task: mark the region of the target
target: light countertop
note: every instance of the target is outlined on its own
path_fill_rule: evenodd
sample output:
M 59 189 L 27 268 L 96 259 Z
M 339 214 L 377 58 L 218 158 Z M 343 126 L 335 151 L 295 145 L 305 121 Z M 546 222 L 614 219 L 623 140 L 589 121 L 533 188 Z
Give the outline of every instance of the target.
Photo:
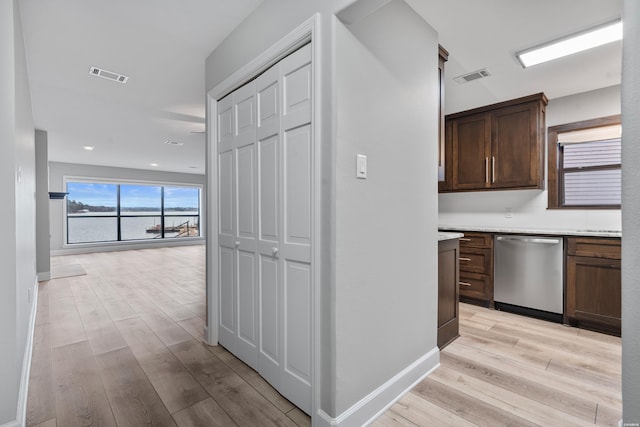
M 442 241 L 455 239 L 463 237 L 464 235 L 463 233 L 455 232 L 445 232 L 439 231 L 438 234 L 438 241 Z
M 622 233 L 618 230 L 561 230 L 545 229 L 523 228 L 515 227 L 511 228 L 492 226 L 467 226 L 445 225 L 442 224 L 438 227 L 440 231 L 453 232 L 474 231 L 478 232 L 497 233 L 526 234 L 554 235 L 571 236 L 598 237 L 621 237 Z

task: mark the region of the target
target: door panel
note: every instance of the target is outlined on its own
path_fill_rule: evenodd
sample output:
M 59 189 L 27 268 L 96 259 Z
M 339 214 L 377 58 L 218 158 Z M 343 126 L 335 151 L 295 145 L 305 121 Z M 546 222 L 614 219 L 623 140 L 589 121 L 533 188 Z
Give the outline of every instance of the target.
M 283 79 L 283 126 L 285 130 L 290 129 L 300 123 L 310 123 L 311 119 L 311 67 L 310 62 L 306 57 L 305 47 L 282 61 Z
M 257 126 L 258 132 L 258 139 L 263 139 L 278 133 L 280 124 L 280 98 L 279 70 L 278 66 L 274 66 L 261 75 L 256 81 L 258 117 L 258 122 Z
M 219 279 L 220 305 L 219 339 L 221 344 L 225 346 L 230 351 L 235 352 L 236 333 L 235 312 L 235 297 L 234 274 L 234 250 L 226 247 L 220 247 L 219 254 Z
M 241 135 L 255 131 L 254 112 L 254 93 L 250 85 L 240 89 L 235 96 L 236 102 L 235 110 L 236 114 L 236 135 Z
M 233 114 L 233 98 L 231 94 L 218 102 L 218 132 L 217 136 L 218 146 L 218 151 L 221 152 L 231 149 L 231 145 L 233 142 L 234 135 Z
M 237 353 L 238 357 L 254 369 L 257 369 L 257 350 L 258 342 L 256 333 L 257 325 L 257 317 L 256 302 L 257 290 L 255 280 L 255 254 L 250 252 L 238 251 L 238 268 L 237 272 L 238 282 L 238 334 Z
M 285 202 L 286 206 L 285 213 L 286 217 L 285 224 L 286 242 L 309 244 L 311 235 L 310 210 L 311 160 L 311 128 L 309 124 L 303 126 L 286 132 L 284 149 L 285 163 Z
M 312 300 L 311 231 L 312 217 L 311 213 L 312 187 L 312 168 L 311 83 L 311 53 L 310 44 L 281 61 L 283 81 L 282 156 L 283 168 L 283 214 L 281 219 L 283 233 L 280 250 L 281 265 L 283 269 L 283 313 L 284 347 L 281 392 L 295 404 L 309 414 L 311 410 L 311 340 Z
M 285 324 L 286 338 L 286 371 L 304 381 L 310 381 L 310 323 L 309 314 L 311 310 L 310 302 L 311 290 L 310 286 L 311 276 L 309 265 L 292 261 L 287 262 L 285 289 L 286 313 Z
M 236 178 L 237 186 L 237 199 L 238 237 L 255 238 L 255 231 L 254 227 L 256 210 L 254 205 L 255 195 L 254 188 L 255 184 L 254 171 L 254 150 L 255 146 L 252 144 L 237 149 L 237 174 Z
M 284 329 L 285 333 L 284 374 L 282 380 L 281 393 L 309 414 L 311 407 L 311 314 L 311 269 L 309 264 L 286 260 L 285 291 Z
M 491 128 L 490 114 L 479 114 L 472 116 L 453 120 L 452 124 L 453 140 L 453 158 L 458 160 L 453 165 L 453 189 L 473 189 L 484 188 L 490 186 L 491 156 L 490 148 Z
M 280 132 L 281 118 L 281 90 L 280 67 L 277 63 L 255 80 L 258 100 L 258 126 L 257 130 L 259 178 L 258 186 L 259 214 L 259 230 L 258 251 L 261 259 L 259 280 L 260 316 L 260 346 L 258 371 L 274 388 L 281 390 L 282 320 L 281 262 L 278 256 L 281 225 L 280 220 L 281 211 L 280 204 L 281 136 Z
M 233 152 L 229 150 L 218 155 L 218 166 L 219 176 L 218 180 L 219 206 L 219 233 L 229 235 L 233 235 L 233 208 L 234 204 L 233 199 Z
M 219 342 L 231 351 L 236 351 L 236 307 L 235 286 L 234 211 L 234 159 L 233 142 L 234 138 L 233 125 L 233 97 L 229 95 L 218 103 L 218 168 L 219 222 L 218 226 L 219 240 L 219 297 L 220 301 L 219 314 Z
M 277 135 L 259 142 L 259 156 L 260 178 L 259 182 L 260 200 L 259 218 L 260 226 L 260 241 L 265 240 L 277 242 L 279 237 L 278 228 L 278 189 L 279 181 L 278 177 L 279 167 L 279 151 L 278 149 L 279 139 Z
M 279 345 L 280 339 L 279 326 L 279 317 L 280 307 L 279 303 L 280 293 L 278 290 L 278 259 L 267 256 L 261 256 L 261 269 L 260 274 L 261 288 L 260 292 L 261 302 L 261 351 L 262 355 L 268 357 L 271 363 L 279 364 L 280 352 Z
M 494 112 L 492 122 L 492 152 L 495 159 L 495 165 L 492 173 L 495 178 L 494 187 L 502 187 L 533 186 L 537 185 L 540 158 L 538 154 L 541 150 L 537 148 L 538 141 L 536 129 L 537 128 L 536 111 L 535 107 L 530 105 L 503 108 Z

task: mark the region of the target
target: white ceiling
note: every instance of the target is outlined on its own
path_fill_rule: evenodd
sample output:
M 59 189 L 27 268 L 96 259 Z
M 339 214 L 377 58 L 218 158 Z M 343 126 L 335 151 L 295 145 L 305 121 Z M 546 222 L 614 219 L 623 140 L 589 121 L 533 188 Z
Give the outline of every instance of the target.
M 115 0 L 107 1 L 85 0 L 20 0 L 35 126 L 48 132 L 49 160 L 54 161 L 205 174 L 204 150 L 206 137 L 201 133 L 205 128 L 205 58 L 263 0 Z M 130 76 L 125 85 L 89 75 L 90 65 Z M 183 142 L 182 147 L 163 144 L 166 139 Z M 96 146 L 92 152 L 84 150 L 83 145 Z
M 204 174 L 204 137 L 204 131 L 205 59 L 227 34 L 260 4 L 263 0 L 114 0 L 107 2 L 92 0 L 20 0 L 32 96 L 34 120 L 37 128 L 49 131 L 49 160 L 54 161 Z M 446 112 L 450 113 L 538 92 L 545 92 L 550 99 L 619 84 L 621 77 L 621 43 L 616 43 L 524 70 L 514 58 L 514 52 L 620 17 L 622 0 L 405 0 L 438 31 L 440 43 L 451 53 L 446 68 Z M 125 85 L 88 75 L 91 65 L 130 76 Z M 492 75 L 488 78 L 459 85 L 451 78 L 486 67 Z M 184 142 L 180 147 L 164 144 L 166 139 Z M 83 149 L 84 145 L 96 146 L 91 153 Z
M 515 52 L 622 17 L 622 0 L 405 0 L 438 31 L 440 44 L 450 52 L 449 60 L 445 66 L 445 89 L 446 113 L 450 113 L 541 92 L 551 99 L 619 84 L 621 80 L 621 42 L 614 43 L 547 63 L 523 69 L 515 58 Z M 490 77 L 459 85 L 452 78 L 487 67 Z

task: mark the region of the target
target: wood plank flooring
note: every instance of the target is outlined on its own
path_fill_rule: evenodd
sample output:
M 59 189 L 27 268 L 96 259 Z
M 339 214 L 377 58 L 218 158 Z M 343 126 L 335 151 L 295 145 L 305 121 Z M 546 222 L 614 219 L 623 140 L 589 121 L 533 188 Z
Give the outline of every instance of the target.
M 205 314 L 205 263 L 204 246 L 178 247 L 53 257 L 52 262 L 57 271 L 85 272 L 81 275 L 64 274 L 55 279 L 40 283 L 27 411 L 27 426 L 53 427 L 104 426 L 310 426 L 310 418 L 278 393 L 259 375 L 221 347 L 210 347 L 202 343 Z
M 204 245 L 54 257 L 51 262 L 63 271 L 66 264 L 85 271 L 86 275 L 61 277 L 40 283 L 27 411 L 27 425 L 45 427 L 104 426 L 310 426 L 310 418 L 278 393 L 265 380 L 222 347 L 210 347 L 202 343 L 205 314 L 205 268 Z M 546 427 L 595 425 L 616 426 L 621 416 L 621 344 L 618 338 L 461 303 L 460 337 L 441 352 L 441 366 L 377 419 L 373 426 L 542 426 Z
M 550 426 L 584 426 L 588 425 L 617 426 L 621 415 L 621 343 L 619 338 L 543 321 L 465 304 L 461 304 L 460 337 L 440 352 L 441 366 L 404 396 L 371 425 L 376 426 Z

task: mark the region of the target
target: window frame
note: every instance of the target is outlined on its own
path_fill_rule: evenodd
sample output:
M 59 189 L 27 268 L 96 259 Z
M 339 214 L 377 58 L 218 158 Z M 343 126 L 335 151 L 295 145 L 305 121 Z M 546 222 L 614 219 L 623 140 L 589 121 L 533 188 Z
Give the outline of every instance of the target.
M 116 218 L 117 233 L 116 240 L 95 241 L 85 242 L 69 243 L 69 221 L 68 202 L 65 198 L 63 205 L 63 247 L 98 246 L 148 243 L 155 244 L 162 242 L 167 242 L 176 240 L 174 237 L 165 237 L 164 228 L 164 187 L 173 187 L 194 188 L 198 189 L 198 214 L 199 236 L 188 236 L 180 237 L 178 240 L 203 240 L 206 232 L 203 225 L 202 220 L 205 214 L 204 209 L 204 186 L 196 183 L 183 183 L 173 182 L 120 179 L 112 179 L 72 176 L 63 176 L 63 185 L 66 190 L 68 183 L 74 182 L 85 183 L 96 183 L 116 185 L 117 191 L 116 211 L 111 215 L 87 216 L 83 216 L 83 218 L 97 217 L 102 218 Z M 161 238 L 135 239 L 122 239 L 121 232 L 121 218 L 146 217 L 155 217 L 159 215 L 129 215 L 121 213 L 120 189 L 121 185 L 135 185 L 156 186 L 161 188 L 161 201 L 162 205 L 159 217 L 161 218 Z M 194 217 L 197 215 L 185 215 Z
M 604 117 L 576 122 L 553 126 L 548 128 L 547 133 L 548 185 L 548 209 L 565 209 L 569 210 L 574 209 L 585 210 L 620 209 L 622 205 L 563 205 L 563 192 L 564 190 L 562 170 L 562 151 L 558 144 L 558 134 L 567 132 L 621 124 L 621 115 L 613 115 Z

